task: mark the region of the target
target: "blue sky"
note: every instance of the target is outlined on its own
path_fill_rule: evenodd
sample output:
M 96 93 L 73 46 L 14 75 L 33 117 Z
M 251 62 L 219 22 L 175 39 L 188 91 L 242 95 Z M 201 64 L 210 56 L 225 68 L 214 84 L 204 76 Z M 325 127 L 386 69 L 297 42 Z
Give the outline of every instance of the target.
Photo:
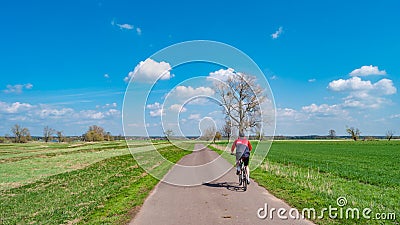
M 29 128 L 33 135 L 41 135 L 43 127 L 48 125 L 69 135 L 81 135 L 89 125 L 98 124 L 115 134 L 123 134 L 121 119 L 124 93 L 128 83 L 124 80 L 136 66 L 156 52 L 172 44 L 193 40 L 213 40 L 229 44 L 241 50 L 253 59 L 265 74 L 274 94 L 277 116 L 277 134 L 288 135 L 327 134 L 329 129 L 335 129 L 338 135 L 344 135 L 346 126 L 357 126 L 364 135 L 384 135 L 387 130 L 393 130 L 400 134 L 400 104 L 398 90 L 400 86 L 400 67 L 398 61 L 400 49 L 399 1 L 261 1 L 251 2 L 236 1 L 204 1 L 191 3 L 186 1 L 154 1 L 150 3 L 134 1 L 2 1 L 0 9 L 2 35 L 0 37 L 0 120 L 0 135 L 9 134 L 11 126 L 16 123 Z M 206 68 L 192 67 L 179 75 L 160 81 L 160 89 L 171 88 L 185 78 L 201 75 L 205 76 L 221 68 L 210 66 Z M 153 134 L 159 134 L 157 115 L 151 105 L 162 101 L 162 95 L 153 94 L 145 108 Z M 201 119 L 214 111 L 204 111 L 204 107 L 194 107 L 183 115 L 185 119 Z M 192 126 L 185 132 L 195 134 L 198 126 Z M 171 73 L 180 74 L 177 67 Z

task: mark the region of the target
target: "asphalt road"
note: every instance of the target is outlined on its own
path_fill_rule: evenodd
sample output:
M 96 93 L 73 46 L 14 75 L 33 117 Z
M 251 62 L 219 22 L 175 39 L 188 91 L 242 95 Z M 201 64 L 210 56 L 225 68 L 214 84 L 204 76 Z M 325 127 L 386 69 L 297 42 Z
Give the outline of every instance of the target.
M 177 163 L 181 165 L 203 165 L 212 162 L 218 162 L 218 168 L 232 168 L 229 172 L 216 180 L 195 186 L 189 187 L 172 185 L 161 181 L 155 188 L 145 202 L 138 213 L 129 224 L 147 225 L 152 224 L 232 224 L 275 224 L 279 225 L 306 224 L 314 224 L 306 220 L 300 219 L 291 219 L 289 215 L 290 206 L 289 206 L 281 200 L 268 193 L 266 189 L 260 186 L 252 180 L 246 191 L 241 188 L 238 183 L 238 179 L 232 166 L 215 152 L 200 145 L 196 145 L 193 153 L 183 158 Z M 198 175 L 193 178 L 194 172 L 185 175 L 178 167 L 174 166 L 166 176 L 173 180 L 176 175 L 181 180 L 185 178 L 194 180 L 203 179 L 208 175 Z M 276 209 L 272 214 L 268 213 L 265 219 L 258 218 L 265 215 L 265 209 L 258 212 L 260 208 L 264 209 L 267 203 L 269 213 L 272 207 Z M 279 218 L 277 211 L 282 208 L 288 211 L 280 217 L 288 217 L 288 219 L 283 219 Z M 203 170 L 199 170 L 198 173 L 206 172 Z

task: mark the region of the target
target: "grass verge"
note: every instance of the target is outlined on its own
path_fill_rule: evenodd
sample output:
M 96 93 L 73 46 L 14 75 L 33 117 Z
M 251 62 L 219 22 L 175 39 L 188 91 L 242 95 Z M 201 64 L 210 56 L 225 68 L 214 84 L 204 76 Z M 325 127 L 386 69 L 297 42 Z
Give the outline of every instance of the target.
M 157 180 L 140 168 L 129 153 L 124 155 L 108 158 L 81 169 L 68 172 L 48 177 L 31 184 L 16 188 L 0 191 L 0 224 L 32 224 L 36 223 L 45 224 L 125 224 L 131 217 L 135 213 L 135 209 L 142 204 L 149 193 L 158 182 Z M 182 157 L 190 152 L 171 146 L 158 150 L 161 154 L 172 162 L 176 162 Z M 169 167 L 165 167 L 164 174 L 168 171 Z

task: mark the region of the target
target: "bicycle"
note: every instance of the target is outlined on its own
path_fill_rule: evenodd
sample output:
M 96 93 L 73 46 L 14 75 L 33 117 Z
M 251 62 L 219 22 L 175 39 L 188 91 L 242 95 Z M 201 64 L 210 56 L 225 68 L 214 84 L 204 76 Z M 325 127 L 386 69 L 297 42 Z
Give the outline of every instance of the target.
M 240 160 L 238 162 L 240 169 L 239 176 L 238 174 L 239 180 L 239 186 L 241 185 L 243 186 L 243 190 L 245 191 L 247 190 L 247 186 L 249 182 L 247 179 L 247 171 L 243 161 L 241 157 Z M 234 155 L 233 153 L 232 155 Z
M 239 160 L 240 172 L 238 176 L 239 176 L 239 186 L 242 185 L 245 192 L 247 190 L 247 186 L 249 181 L 247 179 L 247 171 L 243 161 L 242 158 Z

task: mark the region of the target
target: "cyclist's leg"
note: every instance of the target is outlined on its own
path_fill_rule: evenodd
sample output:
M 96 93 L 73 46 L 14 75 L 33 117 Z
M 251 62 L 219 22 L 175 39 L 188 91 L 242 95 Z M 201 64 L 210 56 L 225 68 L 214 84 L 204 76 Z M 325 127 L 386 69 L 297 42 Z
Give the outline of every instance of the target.
M 249 164 L 249 157 L 243 157 L 242 159 L 244 163 L 245 168 L 247 173 L 247 177 L 246 178 L 249 184 L 250 179 L 249 178 L 250 172 L 248 164 Z
M 239 160 L 241 159 L 242 153 L 237 151 L 236 152 L 236 172 L 237 170 L 236 174 L 239 174 L 240 172 L 240 168 L 241 170 Z

